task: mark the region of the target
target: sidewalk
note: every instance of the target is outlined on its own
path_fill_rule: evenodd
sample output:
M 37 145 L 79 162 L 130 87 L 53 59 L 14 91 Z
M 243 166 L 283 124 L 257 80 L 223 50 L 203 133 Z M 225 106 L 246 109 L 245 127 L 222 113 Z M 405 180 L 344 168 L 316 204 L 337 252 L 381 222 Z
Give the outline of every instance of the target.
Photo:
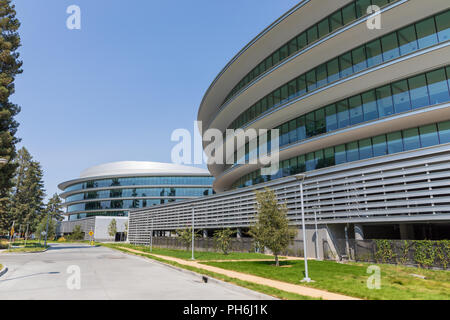
M 360 299 L 330 292 L 322 290 L 299 285 L 292 284 L 284 282 L 238 272 L 201 264 L 196 261 L 190 261 L 172 257 L 154 254 L 150 255 L 184 265 L 193 267 L 224 275 L 230 277 L 263 285 L 272 287 L 284 291 L 315 298 L 321 298 L 325 300 L 360 300 Z M 150 253 L 132 249 L 123 247 L 118 247 L 124 250 L 134 253 L 143 254 L 151 254 Z

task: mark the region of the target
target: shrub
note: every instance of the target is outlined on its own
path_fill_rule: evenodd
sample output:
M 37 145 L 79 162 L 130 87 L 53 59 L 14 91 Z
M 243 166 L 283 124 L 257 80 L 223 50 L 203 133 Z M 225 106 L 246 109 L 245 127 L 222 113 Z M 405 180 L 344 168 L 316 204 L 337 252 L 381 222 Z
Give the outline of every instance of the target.
M 227 255 L 231 246 L 231 236 L 237 231 L 234 231 L 228 228 L 220 230 L 216 230 L 214 233 L 214 239 L 216 247 L 217 248 L 221 250 L 225 255 Z
M 435 245 L 434 241 L 422 240 L 424 241 L 415 241 L 415 247 L 414 256 L 415 262 L 420 266 L 418 267 L 423 267 L 427 268 L 432 266 L 434 263 L 436 255 Z
M 61 237 L 56 241 L 61 242 L 66 242 L 67 240 L 63 237 Z

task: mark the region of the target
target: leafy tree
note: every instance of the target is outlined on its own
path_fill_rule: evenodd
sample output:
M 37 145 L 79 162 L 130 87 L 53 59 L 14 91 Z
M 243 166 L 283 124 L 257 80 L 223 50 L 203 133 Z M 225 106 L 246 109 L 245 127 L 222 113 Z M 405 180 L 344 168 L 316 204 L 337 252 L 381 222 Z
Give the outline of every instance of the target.
M 72 232 L 68 237 L 68 239 L 73 240 L 84 240 L 84 233 L 80 225 L 75 225 Z
M 177 235 L 186 248 L 186 250 L 189 250 L 191 246 L 192 242 L 192 228 L 188 228 L 184 229 L 180 229 L 176 230 Z M 194 238 L 199 238 L 200 236 L 199 231 L 194 231 Z
M 272 252 L 275 258 L 276 266 L 279 266 L 279 261 L 278 257 L 281 252 L 285 250 L 292 241 L 295 236 L 295 231 L 289 227 L 289 222 L 287 216 L 287 208 L 285 204 L 279 205 L 275 193 L 267 188 L 261 192 L 256 191 L 256 207 L 257 213 L 255 225 L 251 227 L 249 233 L 261 246 L 269 248 Z
M 11 197 L 11 210 L 10 208 L 11 218 L 18 224 L 29 225 L 31 230 L 36 230 L 37 225 L 41 219 L 41 214 L 45 213 L 44 206 L 44 201 L 45 193 L 43 179 L 43 172 L 38 161 L 34 161 L 27 149 L 23 147 L 18 151 L 18 155 L 16 160 L 17 166 L 16 174 L 13 180 L 14 185 Z
M 231 246 L 231 238 L 234 233 L 236 233 L 236 231 L 228 228 L 224 229 L 214 231 L 214 240 L 217 248 L 219 248 L 226 256 Z
M 56 235 L 56 226 L 57 222 L 53 219 L 48 219 L 48 230 L 47 239 L 54 239 Z M 47 217 L 45 216 L 43 216 L 40 221 L 36 228 L 36 234 L 37 232 L 40 236 L 44 230 L 45 231 L 46 231 Z
M 61 221 L 64 219 L 63 215 L 64 211 L 62 210 L 63 204 L 61 199 L 57 193 L 56 193 L 47 201 L 45 212 L 50 214 L 51 218 L 57 221 Z
M 15 91 L 14 83 L 16 76 L 22 72 L 21 68 L 22 63 L 19 59 L 18 49 L 21 45 L 18 30 L 21 24 L 16 17 L 15 6 L 11 4 L 11 0 L 0 0 L 0 157 L 9 161 L 5 164 L 0 164 L 0 232 L 6 232 L 11 227 L 12 219 L 10 208 L 10 192 L 13 185 L 12 181 L 17 165 L 12 161 L 16 155 L 16 150 L 15 146 L 20 140 L 15 136 L 18 127 L 18 123 L 14 118 L 20 111 L 20 107 L 10 102 L 10 97 Z
M 112 219 L 112 220 L 109 225 L 108 228 L 108 232 L 111 237 L 115 237 L 117 233 L 117 223 L 115 219 Z

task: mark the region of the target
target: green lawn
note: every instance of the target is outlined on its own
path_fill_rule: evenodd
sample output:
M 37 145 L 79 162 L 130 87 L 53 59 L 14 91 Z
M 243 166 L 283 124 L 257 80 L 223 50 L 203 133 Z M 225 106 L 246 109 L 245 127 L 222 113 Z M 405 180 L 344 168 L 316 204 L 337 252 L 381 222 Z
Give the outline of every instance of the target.
M 12 242 L 12 246 L 18 246 L 18 248 L 12 248 L 8 250 L 4 251 L 9 253 L 14 252 L 35 252 L 42 251 L 46 248 L 42 242 L 41 244 L 36 241 L 27 241 L 26 246 L 24 241 L 17 241 L 13 243 Z
M 275 267 L 272 262 L 205 262 L 204 264 L 218 267 L 291 283 L 305 285 L 333 292 L 366 299 L 385 299 L 392 300 L 415 299 L 433 300 L 440 299 L 450 299 L 450 271 L 438 271 L 388 265 L 378 265 L 381 269 L 381 290 L 371 290 L 367 288 L 367 280 L 370 275 L 367 272 L 367 267 L 371 264 L 359 263 L 340 264 L 332 261 L 318 261 L 310 260 L 309 265 L 309 275 L 315 282 L 307 284 L 299 282 L 304 276 L 304 261 L 280 261 L 281 267 Z M 409 275 L 416 274 L 427 276 L 425 280 Z
M 252 259 L 273 259 L 273 256 L 256 253 L 232 252 L 225 256 L 222 252 L 205 252 L 195 251 L 195 260 L 229 260 Z M 170 249 L 160 248 L 153 247 L 152 253 L 155 254 L 168 256 L 187 260 L 191 259 L 192 254 L 191 251 Z M 140 246 L 128 244 L 115 244 L 112 246 L 119 246 L 142 251 L 150 253 L 150 248 L 147 246 Z

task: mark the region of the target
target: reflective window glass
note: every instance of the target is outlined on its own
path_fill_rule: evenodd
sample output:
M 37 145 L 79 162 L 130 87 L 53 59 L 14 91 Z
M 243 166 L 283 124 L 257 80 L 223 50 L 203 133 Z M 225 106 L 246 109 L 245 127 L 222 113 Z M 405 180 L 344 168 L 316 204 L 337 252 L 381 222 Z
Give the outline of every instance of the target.
M 427 147 L 439 144 L 439 139 L 437 131 L 437 128 L 435 124 L 424 126 L 423 126 L 419 128 L 420 134 L 420 138 L 422 147 Z
M 375 94 L 374 90 L 370 91 L 362 94 L 363 111 L 364 115 L 364 121 L 367 121 L 372 120 L 378 118 L 378 112 Z
M 352 125 L 357 124 L 363 122 L 363 113 L 362 109 L 361 96 L 359 95 L 349 99 L 349 106 L 350 124 Z
M 348 126 L 350 124 L 349 120 L 349 116 L 347 100 L 345 100 L 337 103 L 338 120 L 338 124 L 339 128 L 343 128 Z
M 312 70 L 306 74 L 306 78 L 307 86 L 308 91 L 311 91 L 317 88 L 316 77 L 316 70 L 314 69 Z
M 428 91 L 426 81 L 425 75 L 420 75 L 413 78 L 408 79 L 409 86 L 410 90 L 411 102 L 412 108 L 417 108 L 429 105 Z
M 418 49 L 418 45 L 416 35 L 415 27 L 416 26 L 413 25 L 406 27 L 398 31 L 398 36 L 400 47 L 400 51 L 401 55 L 405 55 L 409 53 Z
M 351 57 L 351 53 L 347 53 L 339 57 L 340 71 L 340 76 L 343 77 L 347 77 L 353 73 L 352 62 Z
M 329 33 L 330 32 L 329 27 L 329 23 L 328 18 L 327 18 L 318 23 L 318 31 L 319 39 L 323 37 Z
M 450 141 L 450 121 L 446 121 L 438 124 L 439 134 L 440 143 L 442 144 L 445 143 L 449 143 Z
M 384 117 L 393 114 L 393 104 L 391 92 L 391 87 L 392 86 L 388 85 L 381 88 L 376 89 L 376 93 L 378 109 L 378 114 L 379 112 L 380 117 Z
M 336 112 L 336 108 L 335 104 L 328 106 L 325 108 L 326 112 L 326 131 L 329 132 L 338 129 L 337 117 Z
M 346 144 L 347 158 L 347 162 L 350 162 L 359 160 L 359 155 L 358 142 L 352 142 Z
M 353 2 L 342 9 L 343 22 L 344 24 L 345 25 L 355 20 L 356 20 L 356 12 L 355 3 Z
M 373 157 L 372 142 L 370 138 L 366 139 L 364 139 L 359 141 L 359 148 L 360 158 L 361 160 L 366 159 Z
M 346 158 L 346 152 L 345 145 L 335 146 L 335 161 L 336 165 L 345 163 L 347 161 Z
M 403 137 L 404 147 L 405 151 L 412 150 L 420 148 L 420 144 L 419 133 L 418 128 L 411 128 L 413 129 L 404 130 L 403 133 Z
M 368 67 L 373 67 L 371 66 L 377 65 L 383 62 L 382 54 L 381 43 L 379 39 L 378 39 L 366 44 L 367 63 Z
M 326 66 L 324 63 L 316 68 L 317 83 L 317 87 L 320 87 L 327 84 L 327 73 Z
M 366 55 L 365 50 L 365 46 L 360 46 L 362 47 L 357 48 L 352 51 L 353 67 L 353 72 L 358 72 L 367 68 Z
M 429 95 L 431 104 L 436 104 L 444 102 L 447 102 L 450 98 L 448 85 L 446 76 L 445 69 L 442 68 L 428 73 L 426 75 L 428 86 Z
M 439 42 L 444 42 L 450 40 L 450 10 L 447 10 L 447 11 L 441 14 L 437 15 L 435 19 L 437 27 Z
M 315 26 L 314 26 L 307 30 L 308 44 L 310 44 L 318 39 L 318 32 L 316 24 Z
M 328 81 L 329 83 L 335 81 L 339 79 L 339 61 L 337 57 L 336 59 L 332 60 L 327 63 L 327 67 Z
M 399 57 L 399 50 L 398 45 L 397 34 L 398 33 L 394 32 L 381 38 L 381 41 L 383 53 L 383 59 L 384 61 L 388 61 L 396 58 Z
M 419 49 L 425 48 L 434 45 L 438 42 L 436 29 L 434 19 L 435 18 L 431 17 L 416 24 L 416 28 L 418 39 Z
M 343 26 L 342 19 L 342 15 L 341 10 L 340 10 L 335 13 L 331 15 L 330 19 L 330 23 L 331 31 L 332 32 L 337 29 Z
M 393 132 L 395 133 L 391 133 L 387 134 L 388 153 L 391 154 L 401 152 L 403 151 L 403 144 L 401 132 Z
M 392 89 L 394 105 L 394 109 L 396 113 L 400 113 L 402 112 L 409 111 L 411 108 L 410 98 L 409 95 L 408 84 L 406 80 L 402 80 L 392 84 Z

